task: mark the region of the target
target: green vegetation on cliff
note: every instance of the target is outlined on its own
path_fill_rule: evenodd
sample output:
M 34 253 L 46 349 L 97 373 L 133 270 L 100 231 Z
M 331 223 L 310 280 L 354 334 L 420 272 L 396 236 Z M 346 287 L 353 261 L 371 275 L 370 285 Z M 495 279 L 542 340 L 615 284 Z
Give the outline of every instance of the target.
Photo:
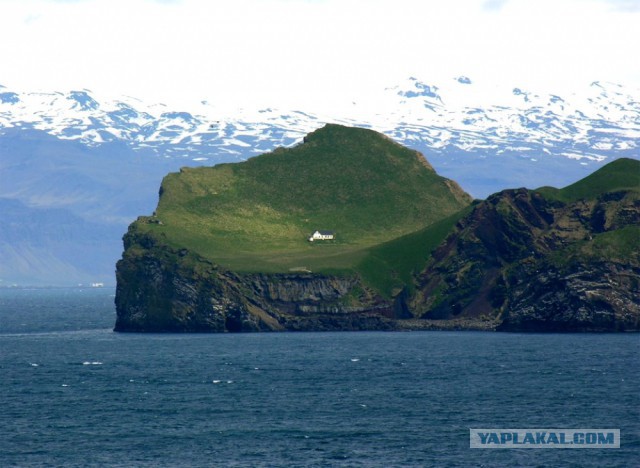
M 359 273 L 383 289 L 385 295 L 399 282 L 375 280 L 381 276 L 397 276 L 401 283 L 411 280 L 411 268 L 418 267 L 413 256 L 416 240 L 437 246 L 449 230 L 437 224 L 431 232 L 427 227 L 450 217 L 470 204 L 471 198 L 453 182 L 437 175 L 421 154 L 401 146 L 383 135 L 367 129 L 328 125 L 307 136 L 300 145 L 256 157 L 242 163 L 184 170 L 166 176 L 162 184 L 160 200 L 154 217 L 140 219 L 134 228 L 153 236 L 172 247 L 188 250 L 227 269 L 240 272 L 284 273 L 294 271 L 311 271 L 319 273 Z M 308 238 L 314 230 L 335 231 L 336 240 L 309 243 Z M 444 223 L 451 227 L 456 217 Z

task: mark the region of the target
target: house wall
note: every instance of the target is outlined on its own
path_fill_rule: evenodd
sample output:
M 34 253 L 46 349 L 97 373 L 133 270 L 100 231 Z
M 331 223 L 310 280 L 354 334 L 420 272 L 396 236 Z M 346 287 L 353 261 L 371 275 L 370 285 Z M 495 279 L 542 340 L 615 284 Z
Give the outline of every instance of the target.
M 330 240 L 334 239 L 334 235 L 323 235 L 318 232 L 316 232 L 310 237 L 310 241 L 311 239 L 316 240 Z

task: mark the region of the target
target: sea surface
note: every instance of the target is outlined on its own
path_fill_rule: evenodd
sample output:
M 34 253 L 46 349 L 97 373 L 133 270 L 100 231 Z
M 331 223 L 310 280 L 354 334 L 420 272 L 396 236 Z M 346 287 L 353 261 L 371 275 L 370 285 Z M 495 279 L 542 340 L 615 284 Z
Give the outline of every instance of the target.
M 412 466 L 640 466 L 640 336 L 636 334 L 515 334 L 472 332 L 372 332 L 178 335 L 174 334 L 124 334 L 111 332 L 115 320 L 114 289 L 0 289 L 0 466 L 121 466 L 356 466 L 404 467 Z M 616 428 L 621 430 L 621 449 L 469 449 L 469 428 Z

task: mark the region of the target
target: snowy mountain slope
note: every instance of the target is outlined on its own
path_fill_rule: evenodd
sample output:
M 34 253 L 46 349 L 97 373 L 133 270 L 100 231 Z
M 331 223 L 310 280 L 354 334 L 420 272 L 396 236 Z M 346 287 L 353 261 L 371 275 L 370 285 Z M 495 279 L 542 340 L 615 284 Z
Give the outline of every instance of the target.
M 368 126 L 386 133 L 404 143 L 414 143 L 435 152 L 490 150 L 496 155 L 515 151 L 532 158 L 547 155 L 597 161 L 637 150 L 640 138 L 640 92 L 609 83 L 596 82 L 568 96 L 536 93 L 518 88 L 499 90 L 482 88 L 467 77 L 461 77 L 438 86 L 426 84 L 412 77 L 400 85 L 382 90 L 378 96 L 369 96 L 366 102 L 357 102 L 328 114 L 275 109 L 225 110 L 203 100 L 187 109 L 170 109 L 161 104 L 149 105 L 133 98 L 95 98 L 89 90 L 49 93 L 20 93 L 0 88 L 0 129 L 20 126 L 38 129 L 62 139 L 76 140 L 90 146 L 121 140 L 136 150 L 148 148 L 161 155 L 188 159 L 207 158 L 209 163 L 224 160 L 243 159 L 281 145 L 289 145 L 327 121 Z
M 228 109 L 206 101 L 176 109 L 162 104 L 149 104 L 135 98 L 102 96 L 85 89 L 65 92 L 32 92 L 0 87 L 0 198 L 19 202 L 29 209 L 33 219 L 42 218 L 46 209 L 87 224 L 82 231 L 123 232 L 136 215 L 154 210 L 161 176 L 182 166 L 208 165 L 242 160 L 278 147 L 295 145 L 303 136 L 329 122 L 370 127 L 424 153 L 438 172 L 459 182 L 463 188 L 476 197 L 484 197 L 503 188 L 520 186 L 567 185 L 617 157 L 640 158 L 640 91 L 613 84 L 596 82 L 568 93 L 542 93 L 515 87 L 504 89 L 474 82 L 470 77 L 459 77 L 437 84 L 410 78 L 373 96 L 358 96 L 351 102 L 314 109 Z M 51 259 L 33 270 L 33 278 L 48 284 L 66 276 L 94 281 L 98 271 L 71 259 L 72 244 L 62 246 L 63 240 L 47 247 Z M 0 261 L 7 265 L 0 274 L 7 281 L 17 277 L 11 273 L 22 253 L 0 236 Z M 97 262 L 104 266 L 104 258 L 119 258 L 119 239 L 111 242 L 94 241 L 92 247 Z M 42 251 L 43 239 L 31 235 L 30 242 L 20 244 L 25 256 Z M 29 267 L 22 263 L 19 281 L 29 277 Z M 0 212 L 0 223 L 8 216 Z

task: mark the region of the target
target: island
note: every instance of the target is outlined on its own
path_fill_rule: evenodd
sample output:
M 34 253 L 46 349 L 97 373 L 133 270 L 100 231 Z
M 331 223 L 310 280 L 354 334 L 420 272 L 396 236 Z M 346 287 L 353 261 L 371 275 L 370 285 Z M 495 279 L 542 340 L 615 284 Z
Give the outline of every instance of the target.
M 139 216 L 124 236 L 124 253 L 116 268 L 116 332 L 207 332 L 401 330 L 606 331 L 638 331 L 640 325 L 640 161 L 620 158 L 567 188 L 512 189 L 475 201 L 454 182 L 437 174 L 422 154 L 400 145 L 376 131 L 330 124 L 308 135 L 299 145 L 275 150 L 240 163 L 184 169 L 163 178 L 157 210 L 150 216 Z

